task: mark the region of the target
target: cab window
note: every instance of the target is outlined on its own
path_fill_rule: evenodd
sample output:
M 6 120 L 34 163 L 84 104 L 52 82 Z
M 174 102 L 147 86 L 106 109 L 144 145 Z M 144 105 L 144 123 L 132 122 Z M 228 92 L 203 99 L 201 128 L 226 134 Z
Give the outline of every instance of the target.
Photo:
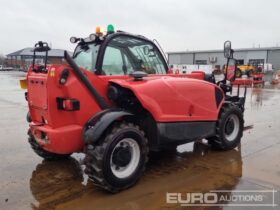
M 117 48 L 109 46 L 106 49 L 103 61 L 102 69 L 102 73 L 108 75 L 123 75 L 131 73 L 133 71 L 132 66 L 124 51 L 120 48 Z
M 78 45 L 78 46 L 75 51 L 73 57 L 78 66 L 90 71 L 95 71 L 96 62 L 99 49 L 99 45 L 91 44 L 89 45 Z
M 157 48 L 149 42 L 144 40 L 128 36 L 117 36 L 110 41 L 106 48 L 103 60 L 102 69 L 102 74 L 109 75 L 124 75 L 132 73 L 134 71 L 143 71 L 149 74 L 166 74 L 167 70 L 161 55 Z

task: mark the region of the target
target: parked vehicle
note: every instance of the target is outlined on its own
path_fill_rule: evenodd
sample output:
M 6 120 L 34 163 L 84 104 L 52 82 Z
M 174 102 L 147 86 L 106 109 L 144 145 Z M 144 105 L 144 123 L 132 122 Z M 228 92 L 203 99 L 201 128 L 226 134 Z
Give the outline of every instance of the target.
M 238 78 L 242 77 L 242 75 L 245 75 L 250 78 L 253 77 L 254 74 L 262 73 L 265 67 L 267 71 L 267 67 L 268 68 L 272 67 L 272 65 L 264 65 L 256 64 L 250 63 L 252 64 L 242 65 L 237 65 L 236 76 Z
M 9 71 L 14 69 L 12 67 L 8 67 L 3 65 L 0 65 L 0 71 Z
M 28 87 L 26 95 L 29 108 L 27 119 L 29 123 L 29 142 L 35 153 L 48 160 L 54 160 L 67 157 L 75 152 L 85 152 L 85 172 L 95 185 L 112 192 L 118 192 L 134 185 L 144 173 L 149 151 L 156 151 L 195 141 L 206 138 L 213 147 L 223 150 L 230 150 L 239 145 L 243 132 L 244 121 L 243 117 L 245 97 L 227 95 L 231 90 L 231 86 L 227 80 L 227 72 L 224 80 L 216 83 L 203 72 L 193 72 L 189 74 L 168 74 L 168 66 L 160 49 L 150 40 L 142 36 L 119 31 L 115 32 L 113 26 L 109 25 L 106 33 L 102 33 L 97 27 L 96 33 L 86 38 L 71 38 L 71 43 L 78 43 L 72 58 L 65 50 L 65 59 L 69 65 L 47 65 L 47 53 L 50 49 L 47 43 L 39 42 L 35 45 L 34 54 L 34 60 L 36 52 L 46 52 L 45 65 L 32 65 L 28 72 L 26 81 L 21 82 Z M 224 51 L 229 63 L 235 62 L 230 42 L 226 42 Z
M 213 67 L 213 65 L 200 65 L 184 64 L 177 64 L 179 65 L 171 64 L 173 65 L 169 65 L 170 69 L 173 73 L 178 74 L 185 74 L 190 73 L 194 71 L 202 71 L 206 73 L 207 74 L 212 74 L 214 70 Z

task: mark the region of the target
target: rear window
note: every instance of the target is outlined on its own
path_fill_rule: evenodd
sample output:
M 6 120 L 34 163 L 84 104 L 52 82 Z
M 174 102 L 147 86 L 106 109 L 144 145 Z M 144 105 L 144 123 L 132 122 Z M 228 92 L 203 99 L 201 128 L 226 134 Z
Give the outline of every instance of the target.
M 76 49 L 73 57 L 76 64 L 80 67 L 90 71 L 95 71 L 97 57 L 99 49 L 99 45 L 94 44 L 91 44 L 87 45 L 79 45 Z

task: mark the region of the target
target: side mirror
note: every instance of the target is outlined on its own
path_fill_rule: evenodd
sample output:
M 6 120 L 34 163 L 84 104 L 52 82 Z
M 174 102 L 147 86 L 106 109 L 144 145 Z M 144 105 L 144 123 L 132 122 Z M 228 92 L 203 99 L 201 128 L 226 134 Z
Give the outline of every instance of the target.
M 232 57 L 232 53 L 231 42 L 230 41 L 226 41 L 224 44 L 224 57 L 227 58 L 231 58 Z
M 225 64 L 225 74 L 226 80 L 227 80 L 231 82 L 235 80 L 236 76 L 236 71 L 237 67 L 236 64 L 236 60 L 232 58 L 229 58 L 227 64 L 226 66 Z

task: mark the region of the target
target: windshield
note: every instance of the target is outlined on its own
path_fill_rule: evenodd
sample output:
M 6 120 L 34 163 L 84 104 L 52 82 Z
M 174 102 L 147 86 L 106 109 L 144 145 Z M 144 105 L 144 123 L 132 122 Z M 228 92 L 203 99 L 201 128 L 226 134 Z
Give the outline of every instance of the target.
M 134 71 L 143 71 L 149 74 L 166 74 L 166 69 L 164 63 L 159 51 L 149 42 L 143 39 L 127 36 L 122 35 L 114 38 L 110 41 L 106 49 L 105 54 L 103 59 L 102 70 L 102 74 L 109 75 L 124 75 L 132 73 Z
M 77 65 L 80 67 L 93 72 L 95 71 L 96 63 L 99 47 L 101 45 L 97 45 L 93 43 L 94 44 L 90 44 L 78 45 L 74 53 L 74 54 L 73 58 Z

